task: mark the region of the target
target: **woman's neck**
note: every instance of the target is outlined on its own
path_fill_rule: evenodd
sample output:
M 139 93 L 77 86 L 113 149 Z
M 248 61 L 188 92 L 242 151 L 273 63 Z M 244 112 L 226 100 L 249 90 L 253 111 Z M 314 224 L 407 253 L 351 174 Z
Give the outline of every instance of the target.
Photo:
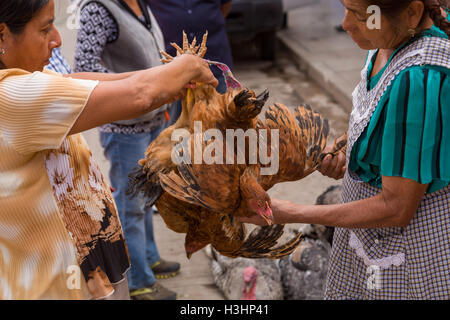
M 390 58 L 395 51 L 394 49 L 380 49 L 378 52 L 370 77 L 372 77 L 379 73 L 384 67 L 388 62 Z
M 407 40 L 408 42 L 408 38 L 405 38 L 404 40 L 400 42 L 396 48 L 386 49 L 379 49 L 370 77 L 372 77 L 376 75 L 379 71 L 381 71 L 388 62 L 390 58 L 398 48 L 400 48 Z M 421 25 L 419 33 L 429 29 L 433 26 L 433 22 L 431 18 L 427 17 Z

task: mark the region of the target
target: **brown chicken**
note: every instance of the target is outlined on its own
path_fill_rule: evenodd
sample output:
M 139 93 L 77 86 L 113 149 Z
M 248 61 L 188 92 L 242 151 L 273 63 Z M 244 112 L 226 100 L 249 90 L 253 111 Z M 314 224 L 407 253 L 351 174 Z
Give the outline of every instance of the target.
M 270 150 L 278 154 L 279 167 L 276 173 L 264 176 L 261 171 L 265 166 L 260 163 L 254 164 L 248 164 L 248 156 L 245 164 L 237 164 L 238 154 L 233 154 L 234 164 L 225 164 L 226 153 L 230 152 L 226 145 L 231 142 L 227 139 L 222 142 L 224 156 L 221 163 L 207 164 L 208 163 L 192 164 L 192 158 L 190 162 L 182 161 L 181 157 L 177 158 L 179 175 L 173 171 L 168 174 L 160 173 L 160 179 L 162 187 L 173 196 L 190 204 L 197 205 L 216 212 L 231 212 L 235 217 L 250 216 L 256 213 L 265 219 L 270 226 L 273 218 L 270 209 L 270 196 L 265 192 L 277 183 L 300 180 L 316 170 L 324 156 L 323 151 L 326 145 L 329 131 L 328 122 L 308 106 L 302 106 L 295 109 L 293 114 L 287 107 L 280 104 L 274 104 L 266 113 L 266 119 L 265 124 L 255 119 L 254 126 L 255 131 L 266 130 L 277 130 L 279 134 L 279 141 L 271 141 L 271 135 L 267 134 L 268 140 L 260 139 L 259 143 L 267 143 Z M 335 144 L 332 154 L 339 152 L 346 144 Z M 236 152 L 249 152 L 248 142 L 244 149 Z M 191 134 L 191 151 L 194 147 L 194 138 Z M 209 142 L 203 142 L 203 149 L 207 148 Z
M 260 228 L 256 228 L 250 235 L 246 237 L 247 234 L 245 225 L 239 222 L 230 214 L 217 213 L 200 207 L 187 204 L 171 196 L 167 193 L 163 193 L 159 200 L 156 203 L 160 214 L 168 227 L 172 230 L 179 233 L 186 233 L 185 242 L 185 250 L 188 258 L 201 249 L 210 244 L 219 252 L 224 255 L 233 258 L 237 257 L 256 258 L 268 258 L 277 259 L 285 256 L 291 253 L 303 239 L 303 235 L 298 235 L 283 245 L 276 247 L 277 241 L 283 234 L 283 225 L 268 226 Z
M 255 125 L 257 130 L 266 129 L 279 129 L 280 141 L 276 146 L 275 152 L 279 152 L 279 171 L 273 175 L 260 175 L 261 165 L 193 164 L 183 162 L 179 159 L 178 174 L 173 171 L 168 174 L 160 174 L 161 185 L 167 193 L 194 206 L 200 206 L 208 210 L 208 214 L 202 214 L 201 223 L 196 225 L 198 229 L 193 233 L 194 237 L 187 235 L 186 240 L 186 251 L 190 254 L 202 248 L 210 242 L 216 250 L 229 257 L 262 257 L 279 258 L 290 253 L 301 240 L 301 235 L 281 247 L 258 254 L 250 240 L 243 242 L 243 234 L 245 230 L 242 224 L 234 222 L 234 218 L 240 216 L 248 216 L 258 213 L 270 224 L 272 218 L 270 210 L 270 196 L 265 192 L 278 182 L 299 180 L 314 172 L 325 155 L 322 151 L 325 147 L 328 135 L 328 123 L 308 106 L 298 107 L 293 115 L 286 107 L 280 105 L 274 105 L 267 110 L 265 125 L 259 122 Z M 340 151 L 345 144 L 335 144 L 332 153 L 334 154 Z M 221 233 L 225 232 L 228 237 L 223 238 Z M 207 146 L 208 142 L 203 142 L 203 149 Z M 207 235 L 199 236 L 202 232 Z
M 147 199 L 147 206 L 153 205 L 163 192 L 159 180 L 159 173 L 167 173 L 177 169 L 172 160 L 172 152 L 177 142 L 172 140 L 172 135 L 176 130 L 185 129 L 192 134 L 195 121 L 201 121 L 204 130 L 212 128 L 234 129 L 241 128 L 245 130 L 255 125 L 255 118 L 260 112 L 268 97 L 268 92 L 264 92 L 257 97 L 252 90 L 237 90 L 231 89 L 221 96 L 212 86 L 197 84 L 196 89 L 188 89 L 185 97 L 182 101 L 182 112 L 176 123 L 163 131 L 149 146 L 145 154 L 145 158 L 139 161 L 139 166 L 129 175 L 130 183 L 128 194 L 135 195 L 141 191 Z M 196 54 L 202 57 L 206 51 L 206 34 L 201 46 L 195 47 L 195 38 L 192 44 L 188 44 L 185 33 L 183 49 L 173 44 L 177 49 L 179 54 Z M 162 61 L 169 62 L 168 58 Z M 165 53 L 166 57 L 170 57 Z
M 181 116 L 175 124 L 163 131 L 159 137 L 149 145 L 144 158 L 139 163 L 140 167 L 131 175 L 130 192 L 134 194 L 142 192 L 146 195 L 149 205 L 155 204 L 168 227 L 177 232 L 186 233 L 185 247 L 188 257 L 210 243 L 219 252 L 230 257 L 269 258 L 278 258 L 290 254 L 303 238 L 299 235 L 284 245 L 274 247 L 283 232 L 283 226 L 270 226 L 257 229 L 246 238 L 245 226 L 237 221 L 234 217 L 259 214 L 271 224 L 272 218 L 270 207 L 270 198 L 266 192 L 274 184 L 283 181 L 296 180 L 314 171 L 317 166 L 328 135 L 326 122 L 308 108 L 299 109 L 297 119 L 283 106 L 272 106 L 266 116 L 267 120 L 264 124 L 256 118 L 268 97 L 267 91 L 257 97 L 251 90 L 229 89 L 224 95 L 218 94 L 212 86 L 197 84 L 196 89 L 188 89 L 183 103 Z M 248 149 L 245 150 L 245 163 L 233 165 L 222 164 L 206 165 L 208 164 L 192 165 L 182 162 L 177 166 L 172 160 L 172 152 L 181 146 L 179 142 L 170 140 L 176 129 L 186 129 L 191 136 L 191 145 L 195 140 L 193 135 L 194 121 L 201 121 L 203 131 L 214 128 L 225 134 L 226 129 L 280 129 L 280 144 L 275 151 L 280 153 L 280 171 L 274 176 L 262 176 L 259 171 L 265 167 L 260 164 L 249 164 Z M 185 34 L 183 48 L 177 47 L 178 54 L 188 53 L 202 55 L 206 50 L 205 43 L 206 37 L 200 47 L 188 43 Z M 210 145 L 211 141 L 200 141 L 203 150 Z M 242 150 L 234 149 L 231 156 L 236 159 Z M 224 155 L 231 154 L 224 143 Z M 174 152 L 175 157 L 183 157 L 181 153 Z M 173 58 L 165 54 L 167 63 Z M 269 137 L 268 145 L 272 144 Z

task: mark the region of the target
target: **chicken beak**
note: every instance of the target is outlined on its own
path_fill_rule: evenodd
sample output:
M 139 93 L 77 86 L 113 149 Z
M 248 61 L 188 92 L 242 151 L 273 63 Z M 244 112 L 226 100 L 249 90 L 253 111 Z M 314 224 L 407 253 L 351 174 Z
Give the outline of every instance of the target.
M 187 259 L 190 259 L 192 257 L 192 253 L 188 252 L 186 253 Z
M 268 225 L 273 225 L 274 223 L 274 219 L 272 211 L 267 201 L 266 202 L 266 206 L 265 210 L 260 213 L 260 216 L 265 220 Z

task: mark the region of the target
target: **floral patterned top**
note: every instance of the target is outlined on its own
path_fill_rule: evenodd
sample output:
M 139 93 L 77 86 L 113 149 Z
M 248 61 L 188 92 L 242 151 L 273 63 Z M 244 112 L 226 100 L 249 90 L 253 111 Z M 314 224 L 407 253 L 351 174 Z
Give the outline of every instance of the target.
M 122 281 L 129 266 L 128 252 L 111 192 L 83 137 L 79 134 L 67 136 L 71 128 L 81 113 L 98 82 L 66 78 L 49 71 L 30 73 L 17 69 L 0 70 L 0 299 L 78 299 L 101 298 L 113 293 L 113 284 Z

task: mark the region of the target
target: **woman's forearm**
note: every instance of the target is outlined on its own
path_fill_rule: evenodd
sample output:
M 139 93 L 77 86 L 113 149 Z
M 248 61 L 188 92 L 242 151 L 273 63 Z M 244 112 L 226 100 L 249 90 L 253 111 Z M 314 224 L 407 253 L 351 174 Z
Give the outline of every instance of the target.
M 297 205 L 290 202 L 283 205 L 283 211 L 280 215 L 280 219 L 279 223 L 298 223 L 317 224 L 336 227 L 349 228 L 374 228 L 399 226 L 403 224 L 400 213 L 396 214 L 379 196 L 354 202 L 342 204 L 328 205 Z
M 217 85 L 217 81 L 209 70 L 209 66 L 202 64 L 204 61 L 193 56 L 185 55 L 176 59 L 172 62 L 166 65 L 132 73 L 131 75 L 123 79 L 112 81 L 100 81 L 99 85 L 95 88 L 86 106 L 77 120 L 69 134 L 76 134 L 96 127 L 105 124 L 121 120 L 133 119 L 152 111 L 167 103 L 171 102 L 179 98 L 181 92 L 185 85 L 191 81 L 197 81 Z
M 200 72 L 200 67 L 197 59 L 191 59 L 190 64 L 180 59 L 176 59 L 167 65 L 156 67 L 151 69 L 138 72 L 132 75 L 128 80 L 132 83 L 137 93 L 137 101 L 145 108 L 147 108 L 147 112 L 152 111 L 157 108 L 168 102 L 170 98 L 178 94 L 189 81 L 199 76 Z M 182 58 L 185 59 L 189 59 L 188 54 Z
M 307 206 L 281 201 L 278 206 L 275 202 L 275 206 L 279 211 L 280 223 L 306 223 L 348 228 L 368 228 L 405 226 L 409 224 L 421 202 L 428 186 L 427 184 L 420 184 L 412 180 L 400 177 L 389 177 L 383 176 L 383 186 L 381 192 L 372 197 L 357 201 L 343 204 Z M 274 215 L 278 215 L 274 210 Z

